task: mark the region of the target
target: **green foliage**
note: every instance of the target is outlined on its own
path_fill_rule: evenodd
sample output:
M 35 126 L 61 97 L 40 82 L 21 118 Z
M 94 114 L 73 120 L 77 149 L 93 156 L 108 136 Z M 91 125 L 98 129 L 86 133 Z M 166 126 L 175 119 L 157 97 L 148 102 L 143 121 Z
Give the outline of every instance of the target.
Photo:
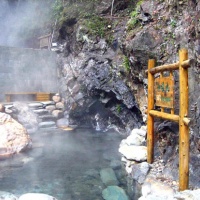
M 131 19 L 129 20 L 127 26 L 128 24 L 128 29 L 129 31 L 135 27 L 137 25 L 138 21 L 139 10 L 141 3 L 142 5 L 143 0 L 139 0 L 141 1 L 138 1 L 135 7 L 135 8 L 130 14 Z
M 126 72 L 129 72 L 130 70 L 131 69 L 129 60 L 127 56 L 124 56 L 123 59 L 123 67 L 125 68 Z
M 116 107 L 118 115 L 121 111 L 121 109 L 122 109 L 120 104 L 117 104 Z
M 106 37 L 106 40 L 108 44 L 108 45 L 112 45 L 114 40 L 114 36 L 110 34 Z
M 171 28 L 175 28 L 177 24 L 175 20 L 171 20 L 170 25 L 173 27 Z
M 86 20 L 85 24 L 88 29 L 89 29 L 89 33 L 92 35 L 97 35 L 101 37 L 101 38 L 105 36 L 105 33 L 107 29 L 108 23 L 109 22 L 105 19 L 101 17 L 95 15 L 93 16 L 89 19 Z
M 57 19 L 61 18 L 63 10 L 64 9 L 62 0 L 55 0 L 55 1 L 52 6 L 53 17 L 56 19 Z

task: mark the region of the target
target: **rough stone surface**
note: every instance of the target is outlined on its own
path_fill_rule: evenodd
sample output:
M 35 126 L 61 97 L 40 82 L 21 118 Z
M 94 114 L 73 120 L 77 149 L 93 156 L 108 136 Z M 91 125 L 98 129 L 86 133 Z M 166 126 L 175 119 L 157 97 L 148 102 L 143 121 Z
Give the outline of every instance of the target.
M 0 191 L 0 199 L 3 200 L 18 200 L 18 197 L 17 197 L 10 193 L 2 191 Z
M 1 156 L 3 156 L 7 154 L 19 153 L 21 151 L 31 146 L 31 142 L 30 138 L 25 128 L 15 120 L 9 116 L 10 115 L 4 113 L 0 113 L 0 142 Z
M 134 160 L 139 162 L 144 161 L 147 159 L 147 147 L 143 146 L 132 146 L 124 145 L 119 148 L 119 152 L 125 157 L 130 160 Z
M 102 169 L 100 172 L 100 175 L 103 183 L 107 186 L 116 185 L 120 184 L 119 183 L 115 174 L 114 170 L 111 168 L 104 168 L 106 169 Z
M 61 98 L 59 94 L 57 94 L 53 96 L 52 99 L 55 103 L 57 103 L 61 101 Z
M 126 144 L 130 145 L 141 146 L 145 140 L 145 137 L 141 136 L 140 135 L 131 133 L 131 135 L 127 137 L 124 141 Z
M 47 109 L 50 113 L 51 112 L 56 109 L 55 105 L 49 105 L 47 106 L 46 107 L 46 111 Z
M 55 110 L 52 112 L 52 116 L 56 117 L 55 118 L 59 119 L 63 117 L 64 117 L 63 111 L 59 110 Z
M 64 104 L 62 102 L 58 102 L 57 104 L 56 102 L 56 108 L 62 110 L 64 109 Z
M 107 188 L 103 190 L 102 195 L 105 200 L 129 200 L 129 199 L 124 190 L 121 188 L 117 186 L 108 186 Z
M 131 174 L 133 179 L 137 181 L 140 184 L 144 183 L 145 180 L 148 173 L 150 169 L 150 167 L 148 163 L 147 162 L 143 162 L 139 164 L 136 164 L 132 165 L 132 172 Z

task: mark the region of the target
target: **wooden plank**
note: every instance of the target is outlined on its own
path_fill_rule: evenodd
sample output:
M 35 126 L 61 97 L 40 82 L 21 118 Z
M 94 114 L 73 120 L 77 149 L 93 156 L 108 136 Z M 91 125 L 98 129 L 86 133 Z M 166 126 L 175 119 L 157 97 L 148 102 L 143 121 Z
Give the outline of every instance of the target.
M 188 69 L 183 67 L 182 68 L 182 63 L 186 60 L 188 59 L 188 53 L 186 49 L 181 49 L 179 52 L 179 64 L 180 62 L 179 69 L 179 81 L 180 101 L 180 108 L 179 115 L 180 119 L 179 124 L 179 152 L 179 190 L 182 191 L 188 189 L 189 183 L 189 130 L 188 126 L 184 123 L 184 117 L 188 117 L 188 105 L 189 107 L 188 98 Z
M 6 98 L 6 102 L 11 102 L 12 99 L 16 96 L 20 96 L 22 97 L 34 95 L 35 96 L 33 100 L 36 101 L 49 101 L 51 98 L 51 93 L 46 93 L 42 92 L 36 93 L 38 92 L 14 92 L 12 93 L 7 93 L 5 94 Z
M 37 93 L 36 97 L 36 101 L 49 101 L 50 99 L 50 93 Z
M 175 122 L 179 122 L 179 116 L 177 115 L 172 114 L 168 113 L 161 112 L 154 110 L 150 110 L 149 113 L 150 115 L 155 117 L 160 118 L 167 120 L 174 121 Z
M 160 77 L 155 79 L 155 84 L 154 89 L 155 87 L 155 92 L 156 106 L 159 106 L 165 108 L 174 108 L 174 81 L 173 77 L 169 76 L 170 77 Z
M 155 61 L 156 60 L 152 59 L 148 61 L 148 99 L 147 122 L 147 161 L 148 163 L 152 163 L 154 158 L 154 120 L 153 116 L 150 115 L 149 111 L 153 109 L 154 107 L 154 74 L 153 76 L 150 72 L 151 69 L 155 67 Z

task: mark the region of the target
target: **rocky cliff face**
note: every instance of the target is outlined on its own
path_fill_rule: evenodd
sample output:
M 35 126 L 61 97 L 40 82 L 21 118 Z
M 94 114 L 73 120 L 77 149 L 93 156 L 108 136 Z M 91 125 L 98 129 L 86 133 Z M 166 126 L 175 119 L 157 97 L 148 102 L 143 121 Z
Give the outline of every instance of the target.
M 99 1 L 93 8 L 91 16 L 84 15 L 80 19 L 78 14 L 67 17 L 62 23 L 58 23 L 58 30 L 54 38 L 57 43 L 55 48 L 53 49 L 59 53 L 59 67 L 60 91 L 65 100 L 66 107 L 66 111 L 77 124 L 92 125 L 97 129 L 101 129 L 105 130 L 109 127 L 115 126 L 118 130 L 129 132 L 134 127 L 140 127 L 145 120 L 145 113 L 147 96 L 146 95 L 147 78 L 145 72 L 149 58 L 155 58 L 158 65 L 169 63 L 173 63 L 178 61 L 178 50 L 181 48 L 187 48 L 189 52 L 189 57 L 195 60 L 190 69 L 189 81 L 190 93 L 190 116 L 192 119 L 191 132 L 193 151 L 199 151 L 199 140 L 198 135 L 200 126 L 199 107 L 200 102 L 199 91 L 200 78 L 199 74 L 200 64 L 199 52 L 200 45 L 199 40 L 200 28 L 199 17 L 200 3 L 196 1 L 154 1 L 148 0 L 135 3 L 131 1 L 119 1 L 115 2 L 112 10 L 112 1 Z M 94 24 L 88 20 L 93 18 L 95 12 L 95 16 L 100 16 L 101 28 L 97 19 Z M 158 130 L 170 129 L 171 124 L 163 127 L 159 126 Z M 178 72 L 174 72 L 175 80 L 178 84 Z M 172 131 L 176 132 L 177 128 Z
M 106 130 L 109 128 L 114 128 L 121 132 L 129 132 L 132 128 L 141 126 L 142 122 L 142 117 L 138 102 L 137 102 L 131 89 L 124 80 L 127 78 L 125 70 L 122 63 L 123 61 L 123 56 L 122 49 L 119 47 L 124 28 L 125 23 L 122 21 L 113 37 L 112 45 L 109 45 L 106 39 L 98 35 L 93 36 L 89 33 L 90 29 L 86 26 L 82 20 L 69 19 L 63 25 L 60 30 L 59 39 L 62 39 L 63 50 L 61 54 L 59 54 L 59 66 L 60 88 L 62 96 L 65 97 L 66 111 L 70 117 L 80 125 L 92 126 L 98 130 Z M 115 31 L 111 29 L 109 23 L 106 27 L 102 27 L 108 31 Z M 108 2 L 103 10 L 106 11 L 110 5 Z

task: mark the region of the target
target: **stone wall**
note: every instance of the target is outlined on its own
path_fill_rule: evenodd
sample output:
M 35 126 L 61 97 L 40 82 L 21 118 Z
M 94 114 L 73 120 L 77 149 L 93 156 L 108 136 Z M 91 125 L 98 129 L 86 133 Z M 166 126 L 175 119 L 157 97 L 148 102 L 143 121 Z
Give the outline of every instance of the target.
M 10 47 L 6 47 L 0 46 L 0 101 L 5 101 L 5 93 L 22 92 L 46 92 L 55 93 L 58 91 L 57 86 L 56 57 L 56 53 L 46 50 L 23 49 Z

